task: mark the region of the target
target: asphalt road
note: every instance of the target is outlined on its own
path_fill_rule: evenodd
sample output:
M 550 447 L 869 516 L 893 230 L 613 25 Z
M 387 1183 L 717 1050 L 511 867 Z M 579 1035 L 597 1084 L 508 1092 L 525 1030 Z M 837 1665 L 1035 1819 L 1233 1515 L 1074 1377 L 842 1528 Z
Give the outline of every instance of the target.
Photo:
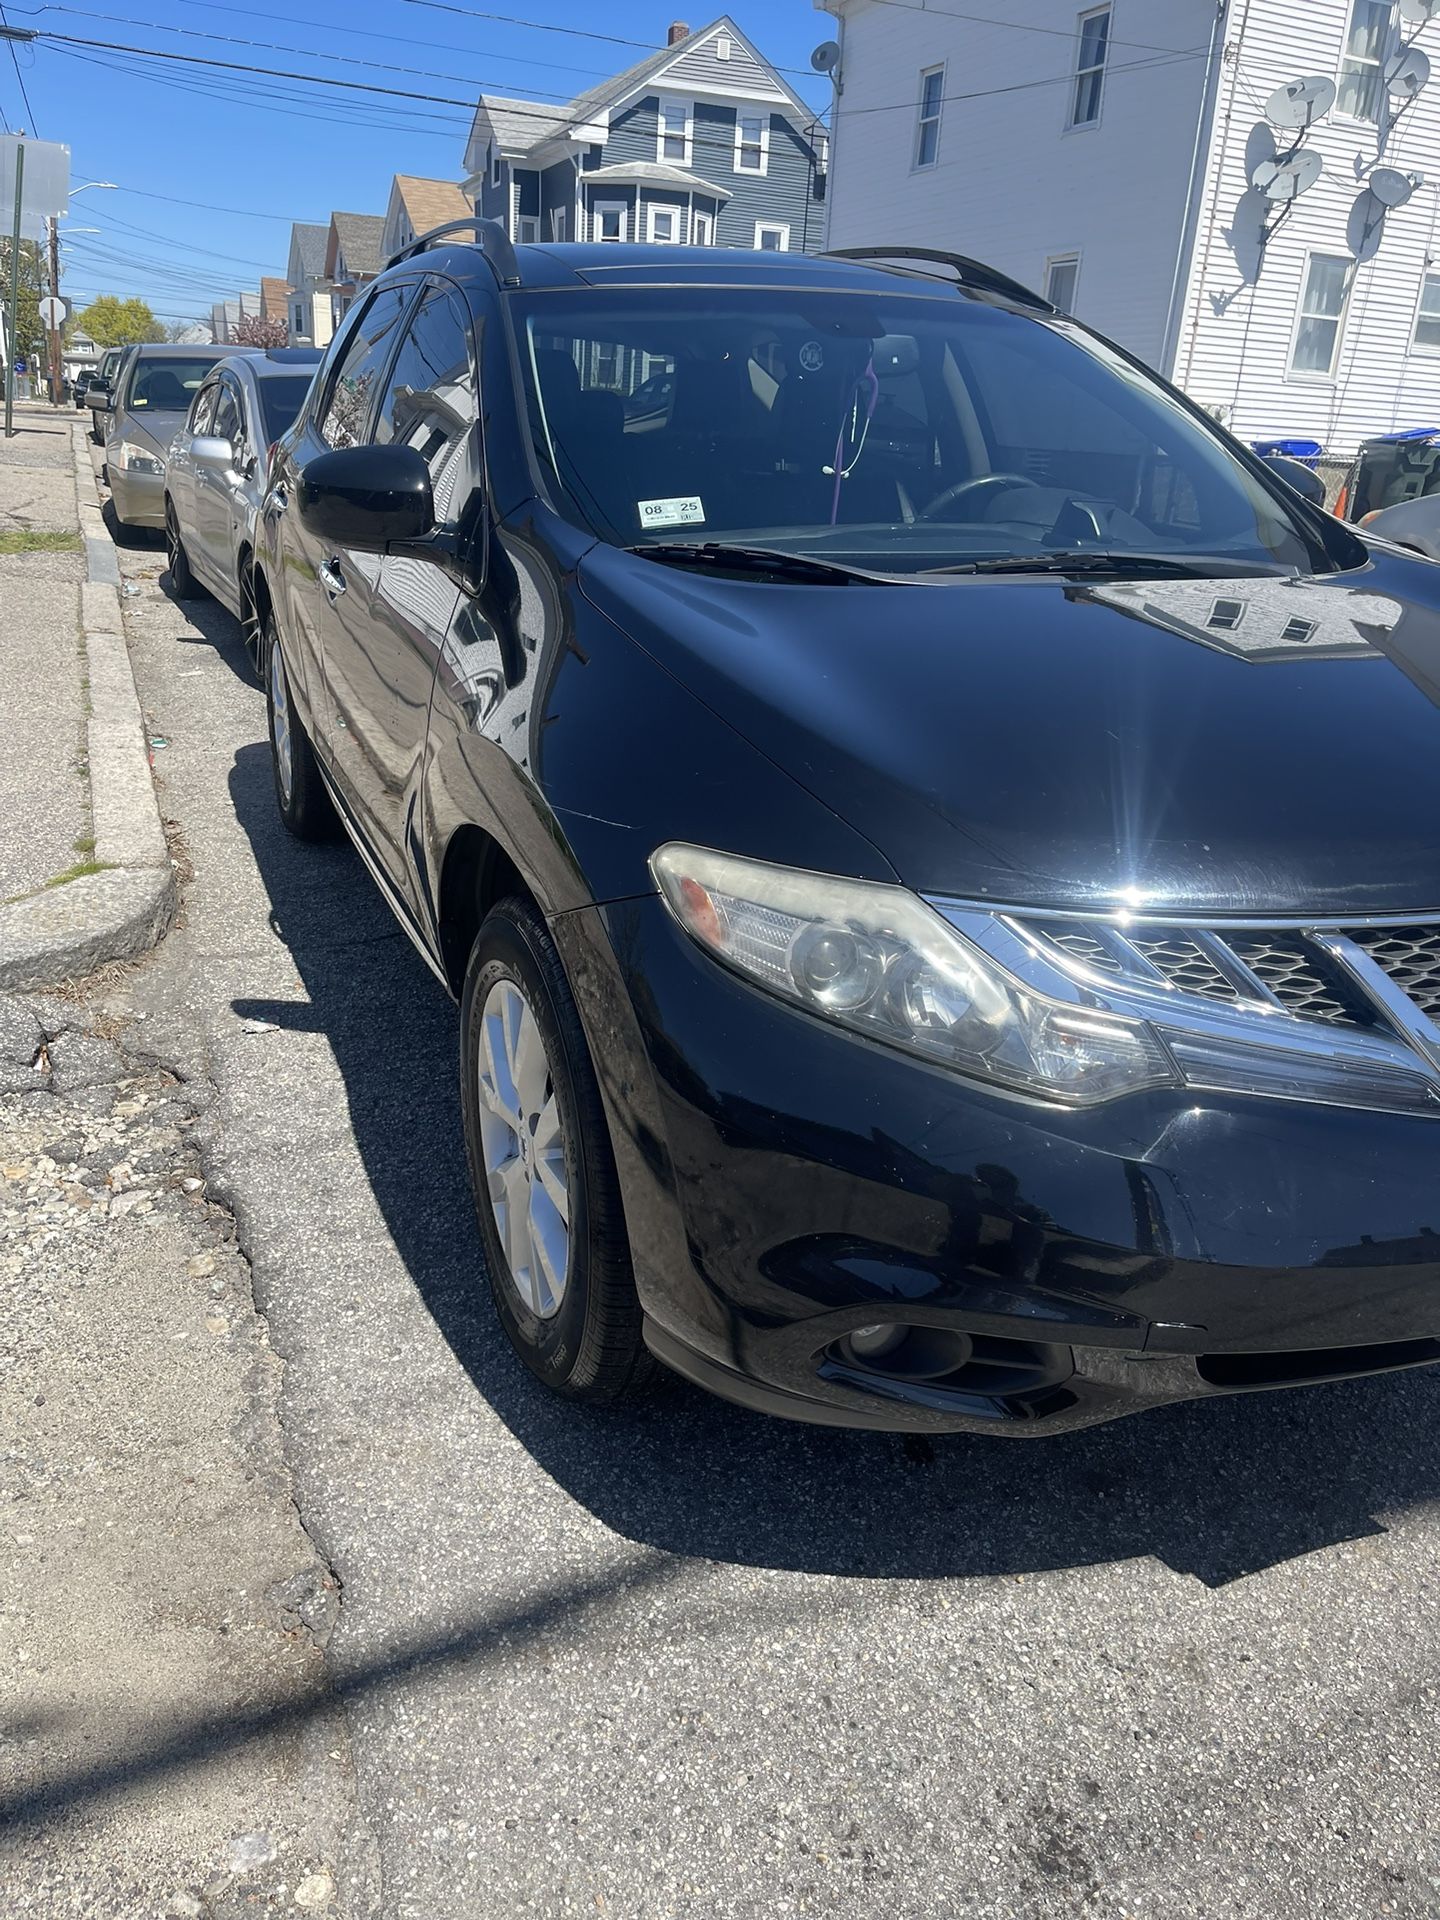
M 136 670 L 158 734 L 165 797 L 196 866 L 184 924 L 131 988 L 152 1048 L 215 1085 L 206 1171 L 234 1208 L 273 1346 L 286 1362 L 280 1408 L 301 1517 L 343 1586 L 328 1658 L 349 1718 L 361 1809 L 380 1851 L 386 1920 L 516 1920 L 516 1916 L 1057 1916 L 1433 1916 L 1440 1912 L 1440 1743 L 1435 1742 L 1440 1553 L 1437 1373 L 1191 1406 L 1048 1442 L 914 1441 L 787 1426 L 717 1404 L 680 1384 L 635 1410 L 587 1415 L 548 1400 L 511 1357 L 488 1312 L 459 1138 L 454 1015 L 348 848 L 305 849 L 286 838 L 272 804 L 261 692 L 248 679 L 234 622 L 204 601 L 189 620 L 157 590 L 161 553 L 126 555 Z

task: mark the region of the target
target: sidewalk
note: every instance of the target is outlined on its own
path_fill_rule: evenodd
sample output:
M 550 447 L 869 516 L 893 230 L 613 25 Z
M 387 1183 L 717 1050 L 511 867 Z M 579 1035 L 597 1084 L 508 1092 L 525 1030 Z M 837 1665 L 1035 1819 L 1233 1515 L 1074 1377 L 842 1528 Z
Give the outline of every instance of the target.
M 0 440 L 0 658 L 8 751 L 0 755 L 0 986 L 41 987 L 83 975 L 108 960 L 132 956 L 151 947 L 174 916 L 175 882 L 148 767 L 147 745 L 123 635 L 113 549 L 103 533 L 82 426 L 75 411 L 29 402 L 16 406 L 16 436 Z

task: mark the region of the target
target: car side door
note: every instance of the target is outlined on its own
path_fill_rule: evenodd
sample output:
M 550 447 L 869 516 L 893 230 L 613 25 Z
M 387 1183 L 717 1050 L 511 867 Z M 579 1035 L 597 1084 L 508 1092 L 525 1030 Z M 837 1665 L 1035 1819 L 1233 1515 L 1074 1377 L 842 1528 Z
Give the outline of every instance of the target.
M 378 553 L 338 548 L 306 527 L 298 511 L 286 512 L 288 629 L 303 634 L 307 697 L 321 739 L 320 752 L 367 841 L 374 840 L 377 775 L 372 744 L 378 724 L 368 705 L 374 686 L 367 659 L 371 598 L 381 562 Z M 327 452 L 367 444 L 406 311 L 419 289 L 419 276 L 377 285 L 345 340 L 292 455 L 297 471 Z
M 373 590 L 364 660 L 373 780 L 371 802 L 378 833 L 377 849 L 395 886 L 413 910 L 424 912 L 418 889 L 423 866 L 421 836 L 421 777 L 432 686 L 464 582 L 478 579 L 484 556 L 483 460 L 474 333 L 468 301 L 454 284 L 432 276 L 411 313 L 391 367 L 372 435 L 375 444 L 402 444 L 418 450 L 429 469 L 435 520 L 433 535 L 404 552 L 383 555 Z
M 239 614 L 239 599 L 234 560 L 234 533 L 242 507 L 243 481 L 240 476 L 249 457 L 246 436 L 244 399 L 235 376 L 227 371 L 220 376 L 210 435 L 231 444 L 233 459 L 227 470 L 196 466 L 194 475 L 198 555 L 207 581 L 230 611 Z
M 173 442 L 166 469 L 166 491 L 186 555 L 197 572 L 205 573 L 199 550 L 199 532 L 197 516 L 197 473 L 192 452 L 194 440 L 209 433 L 219 390 L 218 379 L 210 379 L 196 393 L 184 427 Z

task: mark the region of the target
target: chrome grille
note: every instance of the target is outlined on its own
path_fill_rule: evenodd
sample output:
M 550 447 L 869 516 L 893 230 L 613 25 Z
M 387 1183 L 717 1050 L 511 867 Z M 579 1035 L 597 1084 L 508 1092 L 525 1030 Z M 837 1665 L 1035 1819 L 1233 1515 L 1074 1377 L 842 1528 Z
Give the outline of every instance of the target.
M 1440 1027 L 1440 922 L 1364 927 L 1285 925 L 1205 928 L 1140 921 L 1083 921 L 1050 918 L 1027 921 L 1028 930 L 1069 960 L 1106 976 L 1153 988 L 1159 984 L 1241 1011 L 1257 1008 L 1279 1010 L 1304 1020 L 1374 1029 L 1409 1025 L 1422 1017 Z M 1400 1012 L 1365 974 L 1366 958 L 1386 974 L 1414 1012 Z
M 1440 925 L 1354 930 L 1349 935 L 1387 974 L 1396 985 L 1432 1020 L 1440 1022 Z

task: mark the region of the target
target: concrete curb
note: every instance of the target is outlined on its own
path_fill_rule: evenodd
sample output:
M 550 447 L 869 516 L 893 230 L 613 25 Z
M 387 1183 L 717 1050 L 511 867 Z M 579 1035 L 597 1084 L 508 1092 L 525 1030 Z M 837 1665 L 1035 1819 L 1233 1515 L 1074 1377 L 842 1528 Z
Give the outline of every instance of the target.
M 117 555 L 102 518 L 82 426 L 72 428 L 78 521 L 86 549 L 88 580 L 80 588 L 80 622 L 89 679 L 88 761 L 96 859 L 105 869 L 0 907 L 0 987 L 45 987 L 82 975 L 110 960 L 134 957 L 154 946 L 172 924 L 177 904 L 177 885 L 159 814 L 143 718 L 123 630 Z

